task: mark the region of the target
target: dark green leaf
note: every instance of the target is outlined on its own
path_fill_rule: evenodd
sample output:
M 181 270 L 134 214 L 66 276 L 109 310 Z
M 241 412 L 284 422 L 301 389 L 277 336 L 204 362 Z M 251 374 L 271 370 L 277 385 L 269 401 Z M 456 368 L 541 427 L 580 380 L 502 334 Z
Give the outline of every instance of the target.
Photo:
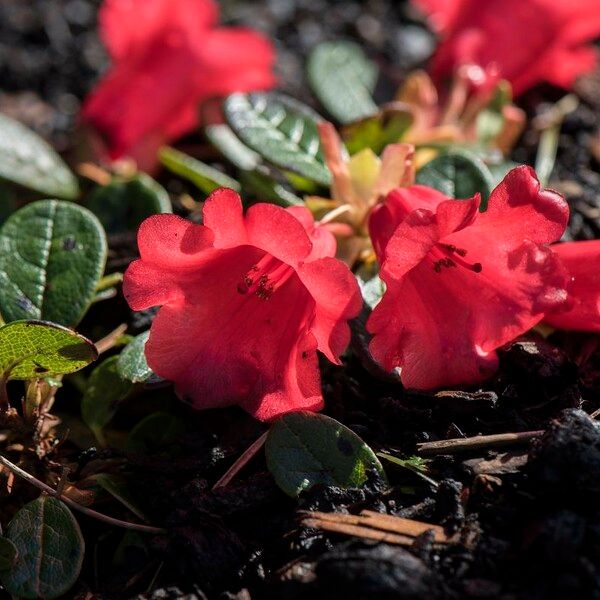
M 221 187 L 230 188 L 239 192 L 241 189 L 240 183 L 217 169 L 171 147 L 162 147 L 159 153 L 159 160 L 164 166 L 174 173 L 188 180 L 204 193 L 209 194 L 216 189 Z
M 116 176 L 109 185 L 96 187 L 87 198 L 85 202 L 86 207 L 96 215 L 108 233 L 121 233 L 125 231 L 136 231 L 143 220 L 152 215 L 172 212 L 172 208 L 168 193 L 164 188 L 145 173 L 140 173 L 131 179 L 125 180 Z
M 502 180 L 510 170 L 521 165 L 513 161 L 503 161 L 501 162 L 488 162 L 487 165 L 492 175 L 493 179 L 493 187 L 497 186 Z
M 81 408 L 83 420 L 94 433 L 100 443 L 104 443 L 102 432 L 103 428 L 108 424 L 115 414 L 121 401 L 126 397 L 132 388 L 132 383 L 122 378 L 119 374 L 117 366 L 118 356 L 112 356 L 101 363 L 90 375 L 82 400 Z
M 238 93 L 230 96 L 226 99 L 224 107 L 226 117 L 231 128 L 244 143 L 274 165 L 290 170 L 327 187 L 331 180 L 331 175 L 324 161 L 316 124 L 322 120 L 320 116 L 305 105 L 287 96 L 277 93 L 254 93 L 248 94 Z
M 376 113 L 378 108 L 371 97 L 377 80 L 378 70 L 375 64 L 368 60 L 360 46 L 356 43 L 344 41 L 322 42 L 314 48 L 309 57 L 307 65 L 308 80 L 314 93 L 329 113 L 344 125 Z
M 0 578 L 7 591 L 14 596 L 30 599 L 50 599 L 59 597 L 71 588 L 79 576 L 84 554 L 84 541 L 77 521 L 64 503 L 53 497 L 42 496 L 27 504 L 14 516 L 7 529 L 6 536 L 16 546 L 18 553 L 18 560 L 10 570 L 0 571 Z
M 0 573 L 7 570 L 11 569 L 16 562 L 18 555 L 18 551 L 16 547 L 12 541 L 5 537 L 0 537 Z
M 286 415 L 275 421 L 269 432 L 265 446 L 267 466 L 280 488 L 289 495 L 294 497 L 316 484 L 333 485 L 346 488 L 363 486 L 368 481 L 369 471 L 374 471 L 384 478 L 382 466 L 372 450 L 354 433 L 342 424 L 327 416 L 308 412 L 294 412 Z
M 0 184 L 0 224 L 4 223 L 9 216 L 15 211 L 17 207 L 13 191 L 5 185 Z
M 94 479 L 98 485 L 131 511 L 131 512 L 142 520 L 146 520 L 145 515 L 136 504 L 128 488 L 127 480 L 123 477 L 107 473 L 99 473 L 94 476 Z
M 107 250 L 105 233 L 97 218 L 88 210 L 70 202 L 54 200 L 42 200 L 28 205 L 11 215 L 0 229 L 0 311 L 5 322 L 23 319 L 42 319 L 68 326 L 75 326 L 83 317 L 95 295 L 97 285 L 103 273 Z
M 472 197 L 475 193 L 480 193 L 482 197 L 482 203 L 481 210 L 485 210 L 488 198 L 493 186 L 493 176 L 483 161 L 474 154 L 464 151 L 454 151 L 438 156 L 423 166 L 417 173 L 416 182 L 436 189 L 443 193 L 450 198 L 465 199 Z
M 163 412 L 158 412 L 148 415 L 133 428 L 128 437 L 126 445 L 127 450 L 131 452 L 150 453 L 158 451 L 167 451 L 172 450 L 174 445 L 181 434 L 185 432 L 187 428 L 185 422 L 169 413 Z
M 132 339 L 123 350 L 119 356 L 117 363 L 117 369 L 120 376 L 124 379 L 135 383 L 144 382 L 151 378 L 154 374 L 148 365 L 144 351 L 150 332 L 146 331 Z
M 270 201 L 278 204 L 282 206 L 304 205 L 303 200 L 291 191 L 275 177 L 272 174 L 271 170 L 262 165 L 253 171 L 247 171 L 241 172 L 241 178 L 245 189 L 251 192 L 260 199 Z
M 242 143 L 229 126 L 225 124 L 218 124 L 214 125 L 207 125 L 205 128 L 205 133 L 207 137 L 216 149 L 235 166 L 242 170 L 251 171 L 257 168 L 261 161 L 260 155 L 252 150 Z
M 32 131 L 17 121 L 0 113 L 0 178 L 10 182 L 15 183 L 45 195 L 67 199 L 75 199 L 79 193 L 78 183 L 75 177 L 61 158 L 45 141 Z
M 4 380 L 13 379 L 25 380 L 35 378 L 46 378 L 78 371 L 97 359 L 97 350 L 92 342 L 71 330 L 52 323 L 36 321 L 15 321 L 0 327 L 0 375 Z

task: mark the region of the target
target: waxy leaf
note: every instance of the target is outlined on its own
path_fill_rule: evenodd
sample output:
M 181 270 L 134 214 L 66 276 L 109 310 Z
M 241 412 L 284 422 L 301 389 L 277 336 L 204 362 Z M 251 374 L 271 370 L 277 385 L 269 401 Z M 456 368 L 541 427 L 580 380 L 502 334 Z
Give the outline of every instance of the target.
M 345 488 L 361 487 L 368 481 L 369 471 L 374 471 L 385 477 L 381 464 L 371 449 L 352 431 L 332 418 L 323 415 L 307 412 L 296 412 L 285 415 L 273 423 L 268 435 L 265 446 L 267 466 L 279 487 L 287 494 L 294 497 L 316 484 L 333 485 Z
M 451 198 L 466 199 L 477 193 L 481 193 L 482 201 L 481 210 L 485 210 L 488 198 L 494 185 L 493 175 L 483 161 L 474 154 L 464 151 L 462 152 L 451 152 L 438 156 L 426 164 L 417 172 L 416 183 L 434 188 Z
M 105 233 L 98 219 L 88 210 L 70 202 L 54 200 L 42 200 L 25 206 L 10 216 L 0 229 L 0 312 L 6 322 L 22 319 L 41 319 L 67 326 L 75 326 L 83 317 L 96 293 L 96 286 L 103 273 L 107 249 Z
M 223 187 L 234 189 L 239 192 L 241 189 L 240 183 L 217 169 L 171 147 L 162 147 L 159 153 L 159 160 L 164 166 L 174 173 L 188 180 L 192 183 L 207 195 L 216 189 Z
M 102 432 L 103 428 L 108 424 L 115 414 L 121 401 L 127 396 L 132 387 L 132 383 L 122 378 L 119 373 L 117 366 L 118 356 L 112 356 L 101 363 L 90 375 L 82 400 L 81 407 L 82 419 L 92 431 L 100 443 L 104 445 L 104 438 Z
M 297 205 L 304 205 L 303 200 L 291 191 L 282 183 L 277 178 L 273 172 L 274 168 L 269 168 L 265 165 L 260 165 L 255 171 L 245 171 L 241 172 L 241 179 L 244 185 L 244 188 L 251 192 L 257 197 L 264 201 L 269 201 L 285 207 Z M 283 179 L 283 174 L 280 178 Z
M 225 114 L 229 124 L 238 137 L 248 146 L 272 164 L 299 174 L 324 186 L 329 186 L 331 179 L 331 175 L 324 161 L 316 124 L 323 119 L 307 106 L 287 96 L 277 93 L 254 93 L 248 94 L 238 93 L 227 97 L 224 106 Z
M 67 199 L 75 199 L 79 193 L 77 179 L 57 153 L 39 136 L 19 122 L 0 113 L 0 179 L 15 183 L 45 195 Z
M 346 124 L 364 118 L 377 112 L 377 106 L 372 99 L 372 95 L 378 76 L 378 70 L 375 64 L 368 60 L 361 48 L 358 44 L 345 41 L 322 42 L 314 48 L 309 57 L 307 65 L 308 80 L 314 93 L 329 113 L 341 123 Z
M 55 324 L 41 321 L 15 321 L 0 327 L 0 377 L 5 381 L 11 379 L 23 380 L 68 374 L 80 370 L 98 358 L 98 353 L 93 343 L 84 337 L 71 330 Z
M 1 572 L 12 568 L 16 561 L 18 557 L 18 551 L 16 547 L 12 541 L 5 537 L 0 537 L 0 575 L 1 577 Z
M 126 478 L 120 476 L 107 473 L 99 473 L 94 475 L 94 480 L 98 485 L 122 504 L 143 521 L 146 520 L 145 515 L 137 505 L 130 492 L 128 487 Z
M 144 220 L 151 215 L 172 212 L 172 208 L 169 196 L 165 189 L 145 173 L 140 173 L 130 179 L 126 180 L 116 177 L 108 185 L 96 187 L 85 200 L 85 206 L 96 215 L 108 233 L 121 233 L 127 231 L 135 231 Z
M 153 453 L 157 451 L 162 451 L 168 454 L 175 454 L 177 450 L 176 443 L 177 439 L 186 431 L 186 423 L 181 419 L 167 412 L 156 412 L 147 416 L 132 429 L 127 439 L 126 445 L 126 449 L 131 452 L 140 452 L 144 454 Z
M 0 571 L 0 578 L 7 591 L 14 596 L 29 599 L 50 599 L 59 597 L 71 588 L 79 576 L 84 554 L 84 541 L 77 521 L 64 503 L 53 497 L 41 496 L 35 500 L 27 504 L 14 516 L 7 529 L 6 536 L 15 546 L 18 552 L 18 559 L 11 569 Z
M 118 358 L 117 365 L 117 370 L 121 378 L 130 381 L 134 383 L 145 382 L 153 376 L 156 377 L 148 365 L 144 351 L 150 332 L 148 331 L 133 338 L 122 351 Z
M 244 145 L 227 124 L 215 124 L 213 125 L 207 125 L 204 130 L 206 136 L 216 149 L 235 166 L 242 170 L 249 171 L 256 169 L 262 161 L 260 155 Z

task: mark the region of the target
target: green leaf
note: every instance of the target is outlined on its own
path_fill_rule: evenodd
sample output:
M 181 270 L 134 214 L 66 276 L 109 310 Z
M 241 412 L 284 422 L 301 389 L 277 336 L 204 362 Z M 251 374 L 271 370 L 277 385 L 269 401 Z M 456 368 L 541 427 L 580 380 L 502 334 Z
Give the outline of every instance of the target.
M 96 187 L 85 200 L 85 206 L 96 215 L 108 233 L 121 233 L 127 231 L 136 231 L 140 224 L 150 215 L 173 212 L 169 196 L 165 189 L 145 173 L 139 173 L 131 179 L 125 180 L 116 176 L 108 185 Z
M 97 359 L 98 353 L 93 343 L 84 337 L 71 330 L 55 324 L 41 321 L 15 321 L 0 327 L 0 377 L 5 380 L 11 379 L 24 380 L 35 378 L 43 378 L 72 373 L 81 369 Z
M 363 486 L 368 481 L 369 470 L 374 470 L 384 477 L 383 468 L 372 450 L 354 433 L 342 424 L 327 416 L 308 412 L 296 412 L 285 415 L 273 423 L 267 438 L 265 449 L 268 468 L 280 488 L 293 498 L 316 484 L 333 485 L 346 488 Z
M 148 365 L 144 350 L 150 332 L 147 331 L 133 338 L 122 351 L 118 358 L 117 365 L 117 370 L 121 378 L 129 381 L 135 383 L 145 382 L 153 376 L 156 377 Z
M 488 198 L 494 184 L 493 176 L 488 168 L 482 160 L 474 154 L 464 151 L 453 151 L 438 156 L 423 166 L 416 174 L 416 183 L 437 189 L 450 198 L 465 199 L 472 197 L 475 193 L 480 193 L 482 197 L 481 211 L 485 210 Z
M 162 147 L 159 152 L 159 160 L 164 166 L 174 173 L 188 180 L 204 193 L 209 194 L 216 189 L 221 187 L 230 188 L 239 192 L 241 189 L 239 182 L 217 169 L 171 147 Z
M 17 184 L 45 195 L 68 199 L 75 199 L 80 194 L 77 180 L 65 163 L 49 144 L 32 131 L 19 122 L 0 113 L 0 179 Z
M 257 152 L 269 162 L 279 167 L 292 171 L 324 186 L 329 186 L 332 177 L 324 161 L 317 129 L 317 124 L 323 119 L 307 106 L 285 95 L 273 92 L 269 93 L 233 94 L 227 98 L 224 105 L 225 114 L 229 124 L 238 137 L 248 146 Z
M 53 497 L 42 496 L 27 504 L 14 516 L 7 529 L 6 536 L 16 546 L 18 553 L 18 560 L 11 570 L 0 571 L 0 578 L 7 591 L 14 596 L 30 599 L 50 599 L 59 597 L 68 591 L 78 578 L 82 564 L 84 552 L 84 541 L 77 521 L 64 503 Z
M 7 570 L 11 569 L 16 562 L 18 555 L 18 551 L 16 547 L 12 541 L 5 537 L 0 537 L 0 573 Z
M 363 118 L 377 112 L 377 107 L 372 98 L 372 94 L 378 77 L 378 70 L 375 64 L 368 60 L 360 46 L 356 43 L 344 41 L 322 42 L 313 49 L 308 59 L 307 68 L 308 80 L 313 91 L 328 112 L 340 122 L 346 124 Z
M 374 309 L 381 299 L 386 289 L 385 284 L 381 279 L 378 272 L 373 272 L 373 269 L 363 265 L 356 271 L 356 277 L 364 302 L 370 309 Z
M 389 103 L 381 108 L 377 113 L 348 125 L 343 129 L 342 134 L 347 148 L 350 154 L 354 154 L 366 148 L 371 148 L 376 154 L 380 154 L 386 145 L 399 142 L 402 137 L 412 124 L 414 115 L 401 103 Z
M 17 207 L 15 197 L 13 191 L 5 185 L 0 184 L 0 224 L 4 223 L 9 216 L 15 211 Z
M 204 130 L 207 137 L 216 149 L 235 166 L 242 170 L 251 171 L 257 168 L 261 161 L 260 155 L 252 150 L 242 143 L 229 126 L 225 124 L 216 124 L 214 125 L 207 125 Z
M 118 356 L 112 356 L 96 367 L 90 376 L 83 396 L 81 405 L 82 419 L 94 433 L 100 443 L 104 445 L 103 429 L 114 416 L 120 403 L 128 394 L 132 388 L 132 383 L 122 378 L 119 374 L 117 364 Z
M 102 488 L 127 508 L 135 515 L 142 520 L 146 520 L 145 515 L 136 504 L 128 488 L 127 481 L 124 477 L 107 473 L 97 473 L 94 477 L 95 482 Z
M 297 205 L 304 205 L 302 199 L 291 191 L 274 176 L 271 170 L 263 165 L 261 165 L 254 171 L 245 171 L 241 172 L 241 179 L 245 189 L 246 189 L 262 200 L 270 201 L 285 207 Z
M 95 295 L 97 284 L 103 274 L 107 249 L 105 233 L 98 219 L 88 210 L 70 202 L 54 200 L 42 200 L 25 206 L 9 217 L 0 229 L 0 312 L 6 322 L 22 319 L 42 319 L 68 326 L 75 326 L 83 317 Z
M 126 448 L 129 452 L 152 453 L 162 450 L 167 452 L 176 450 L 174 445 L 179 437 L 187 430 L 186 423 L 181 419 L 167 412 L 157 412 L 149 415 L 137 424 L 131 431 L 127 439 Z
M 520 166 L 520 163 L 508 160 L 510 161 L 492 162 L 488 162 L 487 165 L 492 175 L 493 179 L 493 187 L 497 186 L 507 174 L 512 169 Z

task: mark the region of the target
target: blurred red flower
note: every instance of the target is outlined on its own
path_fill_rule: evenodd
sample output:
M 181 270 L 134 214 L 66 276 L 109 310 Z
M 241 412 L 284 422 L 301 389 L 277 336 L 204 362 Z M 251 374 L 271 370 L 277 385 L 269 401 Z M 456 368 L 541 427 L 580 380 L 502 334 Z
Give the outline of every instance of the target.
M 600 332 L 600 240 L 590 240 L 592 241 L 571 242 L 559 244 L 552 247 L 553 251 L 558 255 L 571 277 L 569 289 L 569 302 L 567 306 L 568 310 L 553 312 L 547 315 L 544 320 L 552 326 L 560 329 L 590 331 Z
M 510 172 L 491 194 L 486 212 L 479 212 L 479 194 L 468 200 L 451 200 L 436 190 L 417 185 L 393 191 L 371 217 L 370 230 L 381 265 L 381 277 L 388 288 L 369 318 L 367 328 L 374 336 L 370 345 L 371 354 L 386 370 L 401 367 L 401 380 L 406 387 L 420 389 L 475 383 L 489 377 L 497 367 L 496 349 L 529 329 L 541 320 L 546 312 L 564 304 L 567 297 L 567 275 L 548 243 L 558 240 L 565 229 L 568 218 L 568 205 L 558 193 L 542 189 L 532 169 L 519 166 Z
M 320 410 L 323 404 L 316 350 L 320 351 L 335 364 L 351 339 L 347 321 L 360 313 L 362 301 L 356 280 L 346 265 L 334 258 L 336 248 L 335 237 L 324 228 L 315 225 L 311 213 L 304 207 L 282 208 L 268 204 L 255 204 L 243 215 L 240 197 L 232 190 L 222 189 L 211 194 L 204 207 L 204 225 L 198 225 L 173 215 L 152 216 L 142 224 L 137 238 L 141 259 L 133 262 L 125 274 L 124 294 L 134 311 L 162 305 L 153 323 L 145 351 L 149 365 L 159 375 L 174 382 L 179 395 L 200 409 L 238 404 L 258 419 L 269 420 L 293 410 Z
M 105 0 L 99 15 L 100 33 L 113 61 L 112 68 L 86 100 L 83 111 L 83 120 L 93 125 L 106 139 L 110 158 L 129 156 L 136 159 L 141 168 L 148 168 L 155 164 L 157 150 L 161 145 L 189 132 L 197 126 L 199 105 L 208 98 L 240 91 L 271 88 L 275 82 L 272 70 L 275 54 L 271 43 L 258 33 L 249 29 L 233 27 L 217 27 L 219 6 L 212 0 Z
M 548 82 L 561 87 L 570 88 L 578 76 L 593 69 L 597 60 L 596 51 L 589 42 L 600 36 L 600 0 L 413 0 L 429 17 L 433 27 L 442 39 L 431 62 L 431 73 L 436 80 L 452 75 L 460 65 L 474 63 L 484 68 L 496 64 L 502 77 L 510 81 L 516 95 L 539 83 Z

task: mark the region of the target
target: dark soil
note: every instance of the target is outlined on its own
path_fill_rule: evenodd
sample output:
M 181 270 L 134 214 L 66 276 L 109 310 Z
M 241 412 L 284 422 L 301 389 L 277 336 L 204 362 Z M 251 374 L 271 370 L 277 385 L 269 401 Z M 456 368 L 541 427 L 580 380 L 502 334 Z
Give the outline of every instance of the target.
M 600 346 L 598 336 L 560 333 L 547 340 L 533 334 L 501 349 L 501 369 L 494 379 L 478 389 L 415 394 L 372 376 L 352 353 L 340 368 L 322 363 L 326 413 L 350 427 L 375 449 L 406 457 L 415 456 L 417 443 L 485 434 L 545 430 L 535 442 L 514 448 L 435 456 L 429 464 L 429 482 L 410 470 L 385 463 L 391 486 L 385 489 L 375 480 L 364 489 L 313 488 L 297 501 L 285 496 L 275 485 L 261 456 L 257 456 L 229 487 L 211 492 L 211 486 L 265 428 L 237 409 L 195 413 L 175 399 L 170 389 L 158 386 L 144 390 L 119 411 L 114 428 L 124 432 L 152 411 L 165 410 L 184 419 L 189 427 L 170 448 L 150 447 L 143 454 L 96 449 L 76 420 L 77 410 L 64 400 L 74 393 L 67 382 L 56 406 L 70 436 L 60 449 L 60 459 L 72 465 L 70 479 L 74 484 L 99 471 L 123 475 L 152 523 L 168 527 L 169 535 L 155 538 L 116 529 L 81 516 L 87 549 L 83 573 L 71 596 L 79 598 L 278 598 L 527 599 L 600 599 L 600 427 L 587 415 L 600 407 Z M 22 118 L 63 150 L 68 149 L 80 101 L 107 63 L 94 31 L 96 0 L 3 0 L 0 4 L 0 109 Z M 319 0 L 224 1 L 224 12 L 228 21 L 256 26 L 278 40 L 282 88 L 310 101 L 301 71 L 305 55 L 318 40 L 341 36 L 358 40 L 381 65 L 383 76 L 377 95 L 387 100 L 405 71 L 426 60 L 434 41 L 403 1 L 381 0 L 327 2 Z M 593 78 L 583 82 L 581 106 L 565 120 L 553 177 L 564 187 L 570 184 L 573 213 L 568 236 L 578 240 L 600 235 L 599 164 L 592 151 L 599 135 L 600 108 Z M 437 548 L 425 534 L 409 548 L 366 542 L 301 527 L 299 509 L 358 513 L 363 508 L 442 525 L 460 536 L 461 544 Z M 94 306 L 80 327 L 81 333 L 97 339 L 124 321 L 133 333 L 147 328 L 152 314 L 132 315 L 121 297 Z M 110 239 L 109 269 L 122 271 L 135 252 L 131 234 Z M 0 520 L 4 526 L 16 508 L 36 492 L 18 480 L 11 497 L 0 497 Z M 536 90 L 523 100 L 531 115 L 543 109 L 541 101 L 561 97 L 556 90 Z M 527 133 L 514 159 L 532 161 L 536 137 Z M 131 518 L 123 507 L 106 499 L 106 513 Z M 56 462 L 45 466 L 58 472 Z

